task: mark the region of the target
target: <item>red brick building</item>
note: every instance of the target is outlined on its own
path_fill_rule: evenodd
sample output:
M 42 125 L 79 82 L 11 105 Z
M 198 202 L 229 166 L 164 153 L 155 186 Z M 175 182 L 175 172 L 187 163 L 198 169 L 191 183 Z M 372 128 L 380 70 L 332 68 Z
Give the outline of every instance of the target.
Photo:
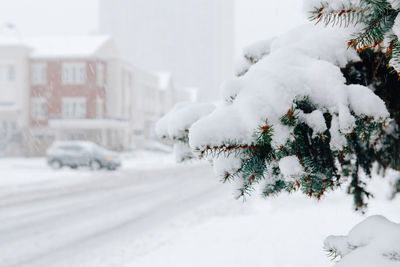
M 105 69 L 106 63 L 102 61 L 98 61 L 81 59 L 67 59 L 61 60 L 47 59 L 31 61 L 31 68 L 32 72 L 31 79 L 30 94 L 32 102 L 32 112 L 30 118 L 31 127 L 48 126 L 49 119 L 90 119 L 103 118 L 105 109 Z M 46 106 L 41 107 L 42 101 Z
M 114 150 L 124 150 L 142 145 L 144 140 L 152 137 L 154 124 L 182 95 L 173 89 L 172 82 L 170 78 L 136 68 L 119 58 L 117 51 L 111 38 L 107 36 L 89 35 L 90 36 L 51 37 L 24 39 L 16 38 L 8 39 L 0 36 L 0 134 L 6 141 L 0 145 L 0 155 L 26 155 L 35 156 L 44 155 L 45 151 L 54 140 L 89 140 Z M 15 141 L 16 145 L 10 154 L 9 144 Z

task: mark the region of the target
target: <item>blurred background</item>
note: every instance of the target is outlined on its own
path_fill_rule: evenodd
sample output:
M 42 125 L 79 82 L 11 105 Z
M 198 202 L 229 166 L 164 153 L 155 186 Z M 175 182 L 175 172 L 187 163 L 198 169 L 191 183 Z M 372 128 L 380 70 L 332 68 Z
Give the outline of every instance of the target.
M 307 22 L 300 0 L 273 1 L 269 0 L 0 0 L 0 267 L 166 267 L 189 267 L 298 266 L 317 267 L 333 265 L 322 249 L 323 239 L 329 235 L 346 233 L 363 215 L 353 213 L 351 197 L 344 191 L 330 194 L 321 203 L 307 199 L 301 194 L 283 195 L 265 200 L 255 196 L 244 203 L 235 199 L 232 192 L 236 192 L 235 184 L 223 184 L 215 177 L 212 166 L 205 161 L 177 164 L 172 154 L 172 145 L 160 143 L 155 134 L 155 123 L 177 103 L 218 101 L 220 83 L 233 77 L 236 60 L 242 58 L 242 48 L 262 40 L 268 39 Z M 397 219 L 400 204 L 390 205 L 385 194 L 391 189 L 379 176 L 372 186 L 376 201 L 371 202 L 369 212 L 382 214 L 393 220 Z
M 306 21 L 302 11 L 302 1 L 222 0 L 198 0 L 194 1 L 180 0 L 56 0 L 0 0 L 1 7 L 0 12 L 0 156 L 43 156 L 47 148 L 56 140 L 84 140 L 93 142 L 111 150 L 126 151 L 145 146 L 148 140 L 154 140 L 154 123 L 178 102 L 212 101 L 218 99 L 220 83 L 233 75 L 235 58 L 240 57 L 242 47 L 278 34 Z

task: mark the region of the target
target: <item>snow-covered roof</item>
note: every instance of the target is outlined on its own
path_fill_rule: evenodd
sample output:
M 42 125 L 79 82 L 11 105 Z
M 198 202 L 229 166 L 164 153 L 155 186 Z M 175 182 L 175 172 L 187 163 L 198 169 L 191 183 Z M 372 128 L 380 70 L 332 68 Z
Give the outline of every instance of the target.
M 111 37 L 104 35 L 87 35 L 83 36 L 56 36 L 36 37 L 23 39 L 25 44 L 32 49 L 31 57 L 36 58 L 61 58 L 70 57 L 77 58 L 88 57 L 92 56 L 104 46 L 107 42 L 111 40 Z
M 18 30 L 13 26 L 15 25 L 7 24 L 0 27 L 0 46 L 24 46 L 24 44 L 22 40 L 21 35 Z
M 19 39 L 15 37 L 11 36 L 0 36 L 0 46 L 24 46 L 24 43 Z

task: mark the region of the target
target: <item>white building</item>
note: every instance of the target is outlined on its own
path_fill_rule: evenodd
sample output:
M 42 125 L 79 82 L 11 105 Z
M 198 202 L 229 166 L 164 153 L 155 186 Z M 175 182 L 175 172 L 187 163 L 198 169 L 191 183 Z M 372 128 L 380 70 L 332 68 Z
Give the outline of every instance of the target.
M 113 35 L 124 58 L 142 68 L 154 71 L 172 71 L 175 81 L 179 87 L 192 87 L 199 88 L 199 100 L 213 100 L 219 96 L 219 87 L 221 82 L 232 75 L 234 52 L 234 0 L 100 0 L 100 29 L 102 33 Z
M 29 117 L 28 113 L 29 101 L 29 76 L 28 59 L 29 49 L 23 45 L 19 38 L 11 34 L 3 36 L 0 40 L 0 121 L 0 150 L 12 155 L 19 153 L 19 148 L 9 144 L 23 142 L 24 136 L 21 132 L 26 131 L 28 125 Z M 23 128 L 23 131 L 18 130 Z
M 182 90 L 178 90 L 173 84 L 171 74 L 166 80 L 165 76 L 157 73 L 148 72 L 138 68 L 124 61 L 114 59 L 109 61 L 109 69 L 107 73 L 108 86 L 105 89 L 109 91 L 106 104 L 108 108 L 107 113 L 110 118 L 116 118 L 130 121 L 129 127 L 134 139 L 133 144 L 140 145 L 144 138 L 155 138 L 154 126 L 157 121 L 172 108 L 175 103 L 190 100 L 190 96 Z
M 172 107 L 181 96 L 180 91 L 174 89 L 171 79 L 159 74 L 145 71 L 121 60 L 112 39 L 108 36 L 90 35 L 91 36 L 44 37 L 24 39 L 0 35 L 0 150 L 4 154 L 42 155 L 48 146 L 55 140 L 83 139 L 93 141 L 109 148 L 122 150 L 142 144 L 144 139 L 152 137 L 155 122 Z M 16 143 L 15 147 L 9 145 Z

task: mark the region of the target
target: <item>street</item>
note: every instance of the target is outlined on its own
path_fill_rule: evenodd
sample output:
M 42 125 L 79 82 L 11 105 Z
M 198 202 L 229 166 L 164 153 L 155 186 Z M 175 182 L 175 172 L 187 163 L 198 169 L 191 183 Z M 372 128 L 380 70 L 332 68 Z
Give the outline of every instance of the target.
M 141 253 L 149 248 L 143 242 L 173 221 L 176 216 L 181 216 L 209 201 L 216 201 L 222 190 L 221 186 L 213 176 L 211 168 L 205 164 L 198 164 L 158 170 L 122 170 L 114 173 L 105 171 L 95 172 L 85 171 L 83 173 L 66 170 L 58 171 L 48 170 L 55 176 L 54 180 L 47 180 L 43 182 L 28 183 L 17 187 L 10 185 L 0 187 L 0 266 L 4 267 L 19 266 L 56 266 L 79 266 L 113 266 L 131 258 L 136 253 Z M 158 241 L 153 238 L 150 246 L 157 245 Z M 34 176 L 34 172 L 26 175 Z
M 231 185 L 221 183 L 214 175 L 211 167 L 205 162 L 195 162 L 179 165 L 174 163 L 172 156 L 151 154 L 138 156 L 124 162 L 123 168 L 115 172 L 65 169 L 55 171 L 46 166 L 44 159 L 0 159 L 0 267 L 217 267 L 264 267 L 267 259 L 271 266 L 300 266 L 317 267 L 334 265 L 322 248 L 324 239 L 331 234 L 345 234 L 356 224 L 370 215 L 381 214 L 395 221 L 400 219 L 398 212 L 400 200 L 387 200 L 388 179 L 397 173 L 391 173 L 387 179 L 376 177 L 372 183 L 376 193 L 366 215 L 355 213 L 351 207 L 352 199 L 345 192 L 346 186 L 340 191 L 328 194 L 322 201 L 311 200 L 299 193 L 266 199 L 257 198 L 257 193 L 245 202 L 233 198 Z

